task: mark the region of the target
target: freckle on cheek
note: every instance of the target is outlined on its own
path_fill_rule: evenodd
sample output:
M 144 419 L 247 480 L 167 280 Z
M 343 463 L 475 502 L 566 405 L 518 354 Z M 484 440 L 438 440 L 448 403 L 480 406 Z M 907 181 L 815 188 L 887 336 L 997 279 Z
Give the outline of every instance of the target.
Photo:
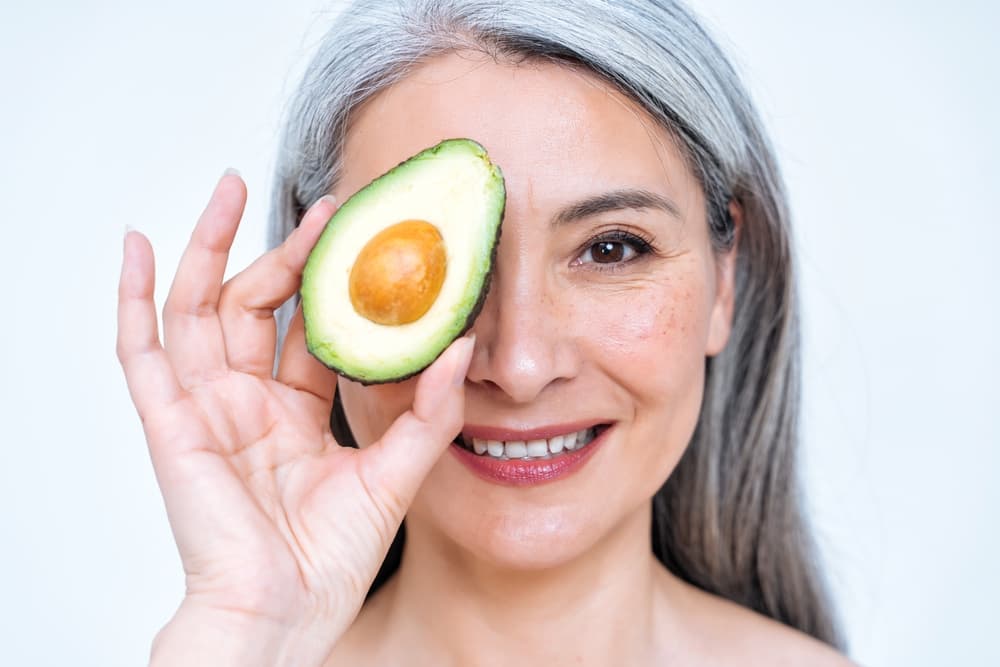
M 622 335 L 632 340 L 645 340 L 666 334 L 667 330 L 661 330 L 663 316 L 658 307 L 642 308 L 633 316 L 625 318 L 622 323 Z M 671 327 L 668 322 L 668 329 Z

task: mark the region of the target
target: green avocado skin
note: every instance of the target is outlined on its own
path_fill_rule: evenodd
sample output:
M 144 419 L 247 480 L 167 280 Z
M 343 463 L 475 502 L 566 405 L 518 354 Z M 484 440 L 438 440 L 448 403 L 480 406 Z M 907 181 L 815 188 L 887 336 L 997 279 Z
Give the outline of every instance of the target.
M 470 138 L 447 139 L 411 157 L 368 184 L 347 200 L 330 219 L 306 262 L 300 291 L 308 351 L 322 363 L 344 377 L 366 385 L 400 381 L 418 374 L 428 366 L 456 339 L 469 330 L 482 308 L 488 292 L 500 237 L 506 198 L 504 178 L 499 167 L 491 162 L 484 148 Z M 467 220 L 458 208 L 449 217 L 459 223 L 476 225 L 471 248 L 455 248 L 454 252 L 474 255 L 460 295 L 442 316 L 433 321 L 432 310 L 420 320 L 420 326 L 388 327 L 369 322 L 354 313 L 349 297 L 339 282 L 322 279 L 330 275 L 328 262 L 336 262 L 344 267 L 344 257 L 337 258 L 337 249 L 350 226 L 367 223 L 369 212 L 385 202 L 385 197 L 447 197 L 447 192 L 435 193 L 433 187 L 414 196 L 409 181 L 420 182 L 419 175 L 427 170 L 481 170 L 472 176 L 483 183 L 482 191 L 471 194 L 482 212 L 481 219 Z M 458 262 L 453 262 L 449 221 L 439 226 L 449 251 L 449 272 Z M 366 239 L 378 232 L 380 228 L 374 227 Z M 352 255 L 346 270 L 354 263 Z M 349 323 L 357 321 L 356 329 Z

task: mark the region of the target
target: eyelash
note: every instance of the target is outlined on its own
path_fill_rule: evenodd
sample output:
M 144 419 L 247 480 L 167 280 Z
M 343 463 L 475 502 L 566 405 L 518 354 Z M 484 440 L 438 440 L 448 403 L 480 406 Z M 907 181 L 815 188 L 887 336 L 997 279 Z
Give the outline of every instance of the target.
M 589 265 L 600 271 L 615 271 L 651 252 L 655 252 L 651 239 L 644 238 L 633 232 L 622 230 L 612 230 L 589 240 L 582 249 L 575 263 Z M 593 249 L 603 243 L 611 243 L 622 244 L 632 249 L 633 255 L 620 261 L 603 263 L 592 260 L 586 262 L 581 258 L 588 253 L 592 253 Z

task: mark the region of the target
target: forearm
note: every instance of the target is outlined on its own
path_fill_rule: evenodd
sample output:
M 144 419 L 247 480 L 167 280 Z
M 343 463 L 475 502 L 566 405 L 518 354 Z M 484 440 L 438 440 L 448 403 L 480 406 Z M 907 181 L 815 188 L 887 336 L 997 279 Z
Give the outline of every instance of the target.
M 196 667 L 202 665 L 217 667 L 239 666 L 244 667 L 321 667 L 332 650 L 337 634 L 324 630 L 319 623 L 309 623 L 288 627 L 269 621 L 260 621 L 222 612 L 186 609 L 182 606 L 168 624 L 157 635 L 151 648 L 150 667 Z

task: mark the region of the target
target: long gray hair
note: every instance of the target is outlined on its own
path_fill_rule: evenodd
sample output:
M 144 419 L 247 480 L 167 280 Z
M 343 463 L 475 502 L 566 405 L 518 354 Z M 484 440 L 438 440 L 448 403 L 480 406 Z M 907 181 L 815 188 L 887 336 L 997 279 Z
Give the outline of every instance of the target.
M 298 223 L 306 207 L 333 188 L 340 175 L 343 147 L 352 109 L 395 82 L 424 60 L 449 51 L 475 49 L 504 60 L 543 60 L 587 68 L 637 102 L 675 138 L 704 191 L 711 235 L 717 251 L 731 249 L 737 232 L 728 208 L 732 202 L 743 211 L 737 251 L 736 300 L 732 333 L 724 352 L 706 361 L 705 396 L 694 437 L 677 467 L 653 499 L 652 541 L 655 554 L 671 572 L 699 587 L 734 601 L 843 649 L 842 641 L 818 567 L 810 532 L 802 515 L 796 458 L 799 404 L 799 337 L 785 194 L 772 152 L 750 98 L 726 57 L 685 7 L 668 0 L 356 0 L 337 20 L 323 42 L 289 108 L 288 124 L 278 159 L 269 244 L 278 245 Z M 338 400 L 330 420 L 340 443 L 354 443 Z M 401 535 L 376 581 L 376 587 L 399 565 Z

